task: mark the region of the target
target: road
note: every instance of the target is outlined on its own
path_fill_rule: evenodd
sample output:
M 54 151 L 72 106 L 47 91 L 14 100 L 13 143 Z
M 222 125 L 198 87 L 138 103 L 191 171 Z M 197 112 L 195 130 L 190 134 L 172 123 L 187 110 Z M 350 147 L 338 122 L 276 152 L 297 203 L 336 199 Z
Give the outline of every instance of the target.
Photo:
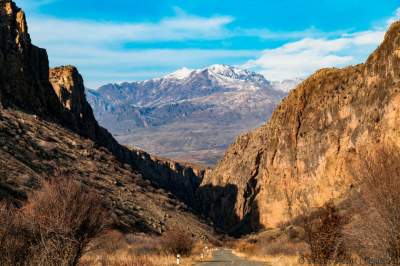
M 231 250 L 227 249 L 218 249 L 213 251 L 212 255 L 212 259 L 203 262 L 199 262 L 196 266 L 266 266 L 267 264 L 265 263 L 249 261 L 239 257 L 233 254 Z

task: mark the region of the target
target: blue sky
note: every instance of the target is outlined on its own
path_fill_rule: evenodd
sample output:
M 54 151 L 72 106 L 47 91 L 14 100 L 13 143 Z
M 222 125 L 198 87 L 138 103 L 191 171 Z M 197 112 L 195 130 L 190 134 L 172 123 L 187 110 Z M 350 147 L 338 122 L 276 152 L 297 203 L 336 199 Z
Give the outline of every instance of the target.
M 17 4 L 26 11 L 31 36 L 34 43 L 48 50 L 51 66 L 67 64 L 76 65 L 85 78 L 87 87 L 95 88 L 105 83 L 140 80 L 161 76 L 182 67 L 201 68 L 213 64 L 230 64 L 260 72 L 272 80 L 307 76 L 319 68 L 334 66 L 339 67 L 364 61 L 369 53 L 380 43 L 390 22 L 400 18 L 400 0 L 305 0 L 246 0 L 106 0 L 16 0 Z

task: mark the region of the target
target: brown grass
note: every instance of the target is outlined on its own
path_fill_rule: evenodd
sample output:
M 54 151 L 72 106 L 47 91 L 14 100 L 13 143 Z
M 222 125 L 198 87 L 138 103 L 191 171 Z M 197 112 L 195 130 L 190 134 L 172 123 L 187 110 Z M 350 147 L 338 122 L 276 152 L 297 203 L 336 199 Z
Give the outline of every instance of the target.
M 231 243 L 231 247 L 235 250 L 236 255 L 255 261 L 265 262 L 271 265 L 299 265 L 297 262 L 300 255 L 308 252 L 308 246 L 301 240 L 302 236 L 301 232 L 295 234 L 293 231 L 298 231 L 299 228 L 288 227 L 284 230 L 278 229 L 271 229 L 243 239 L 237 240 Z
M 181 265 L 191 265 L 196 260 L 200 260 L 200 255 L 205 244 L 199 242 L 195 243 L 185 234 L 176 234 L 177 230 L 171 230 L 162 236 L 158 236 L 141 234 L 124 234 L 114 231 L 110 231 L 97 239 L 91 244 L 90 251 L 85 254 L 81 261 L 81 265 L 86 265 L 123 266 L 127 265 L 162 266 L 176 265 L 176 246 L 180 248 L 182 244 L 189 243 L 191 253 L 181 253 Z M 167 244 L 175 247 L 171 249 L 166 247 Z M 187 242 L 186 238 L 189 238 L 190 242 Z

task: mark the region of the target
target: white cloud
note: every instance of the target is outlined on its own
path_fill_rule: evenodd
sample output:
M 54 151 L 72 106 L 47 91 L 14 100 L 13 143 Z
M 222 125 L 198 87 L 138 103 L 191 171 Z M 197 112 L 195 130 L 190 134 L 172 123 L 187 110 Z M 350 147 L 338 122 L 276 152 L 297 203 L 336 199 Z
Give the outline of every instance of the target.
M 157 42 L 224 39 L 229 33 L 225 26 L 232 22 L 233 18 L 226 16 L 200 17 L 187 14 L 181 10 L 176 9 L 176 16 L 163 19 L 157 22 L 149 23 L 122 23 L 80 20 L 69 20 L 39 16 L 28 17 L 29 30 L 33 43 L 48 50 L 51 66 L 70 64 L 77 65 L 86 78 L 87 84 L 92 87 L 98 86 L 100 82 L 111 82 L 120 81 L 122 76 L 128 77 L 125 81 L 148 77 L 151 71 L 141 71 L 141 69 L 153 68 L 153 76 L 159 75 L 161 67 L 168 70 L 195 63 L 204 65 L 233 58 L 250 58 L 258 55 L 258 51 L 212 49 L 172 49 L 167 48 L 161 49 L 131 49 L 123 47 L 127 43 Z M 129 75 L 115 75 L 115 78 L 111 78 L 109 73 L 118 73 L 116 72 L 127 73 Z M 130 75 L 134 72 L 128 69 L 133 69 L 140 74 Z M 104 80 L 105 76 L 109 80 Z
M 336 40 L 314 39 L 304 39 L 296 42 L 289 43 L 278 48 L 265 50 L 258 59 L 249 61 L 242 66 L 245 68 L 253 69 L 265 75 L 268 79 L 275 80 L 280 80 L 298 77 L 303 77 L 320 68 L 332 66 L 339 66 L 353 62 L 353 57 L 349 56 L 343 56 L 335 55 L 335 53 L 347 46 L 345 40 L 341 39 Z
M 139 80 L 163 75 L 170 71 L 173 71 L 183 66 L 204 67 L 214 62 L 224 62 L 225 60 L 242 61 L 259 55 L 259 51 L 251 50 L 195 49 L 143 49 L 121 50 L 115 50 L 104 47 L 94 47 L 90 45 L 75 45 L 65 44 L 54 47 L 48 51 L 52 66 L 69 64 L 76 65 L 85 78 L 85 84 L 91 88 L 95 88 L 106 83 Z
M 102 45 L 110 43 L 127 42 L 162 41 L 178 41 L 200 39 L 215 39 L 222 38 L 226 33 L 225 26 L 234 20 L 230 17 L 226 16 L 214 17 L 202 17 L 183 15 L 175 17 L 167 18 L 155 23 L 119 23 L 78 20 L 67 20 L 45 17 L 34 17 L 28 20 L 30 27 L 30 32 L 34 40 L 37 40 L 41 44 L 75 43 L 96 44 Z
M 376 46 L 382 39 L 387 25 L 400 17 L 400 7 L 393 17 L 382 22 L 385 26 L 375 27 L 368 31 L 348 33 L 344 32 L 322 32 L 312 27 L 303 31 L 287 32 L 276 32 L 265 29 L 249 29 L 233 28 L 231 24 L 235 19 L 229 16 L 200 17 L 188 14 L 179 8 L 175 8 L 175 16 L 162 19 L 156 22 L 136 23 L 120 23 L 103 21 L 71 20 L 39 16 L 37 11 L 32 11 L 33 16 L 28 16 L 28 24 L 32 39 L 35 44 L 48 49 L 51 65 L 68 64 L 76 64 L 86 76 L 89 85 L 93 87 L 106 77 L 108 82 L 117 81 L 111 78 L 111 73 L 115 73 L 114 77 L 119 79 L 123 76 L 129 78 L 148 77 L 153 70 L 154 76 L 164 72 L 159 69 L 171 69 L 186 66 L 190 67 L 203 66 L 210 63 L 233 62 L 247 62 L 242 66 L 262 73 L 268 78 L 274 80 L 307 76 L 319 68 L 346 65 L 361 62 Z M 242 37 L 252 36 L 264 39 L 294 40 L 274 49 L 268 49 L 261 51 L 210 49 L 174 49 L 166 47 L 162 49 L 127 49 L 124 45 L 128 43 L 175 42 L 213 40 L 224 40 L 228 38 L 237 36 Z M 22 7 L 27 6 L 33 8 L 51 3 L 58 0 L 20 0 Z M 132 75 L 133 71 L 140 74 Z M 116 73 L 128 73 L 119 75 Z M 248 58 L 257 58 L 252 60 Z
M 245 29 L 239 28 L 233 30 L 232 34 L 240 36 L 258 37 L 259 38 L 269 40 L 289 40 L 307 38 L 315 38 L 322 37 L 337 36 L 346 32 L 342 30 L 330 32 L 324 32 L 319 30 L 314 27 L 309 28 L 304 30 L 298 31 L 291 31 L 287 32 L 281 31 L 272 31 L 268 29 L 264 28 L 260 29 Z
M 385 25 L 366 31 L 342 34 L 335 38 L 306 38 L 296 41 L 287 43 L 275 49 L 267 49 L 263 51 L 261 56 L 256 59 L 247 61 L 242 67 L 257 71 L 265 75 L 268 79 L 277 80 L 289 79 L 299 77 L 305 77 L 322 68 L 331 67 L 340 67 L 363 62 L 367 57 L 382 41 L 388 24 L 398 19 L 400 15 L 400 9 L 397 9 L 396 16 L 386 21 Z

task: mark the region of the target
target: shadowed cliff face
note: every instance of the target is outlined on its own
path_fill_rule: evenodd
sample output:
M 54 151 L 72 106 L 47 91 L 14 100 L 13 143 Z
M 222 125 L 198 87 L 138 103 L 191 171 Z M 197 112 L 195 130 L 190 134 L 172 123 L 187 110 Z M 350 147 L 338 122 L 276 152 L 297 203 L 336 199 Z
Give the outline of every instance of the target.
M 0 104 L 6 107 L 16 107 L 42 115 L 55 116 L 61 117 L 61 109 L 56 96 L 52 89 L 48 79 L 48 59 L 46 51 L 31 44 L 30 37 L 27 30 L 27 26 L 24 12 L 18 8 L 12 1 L 6 0 L 1 0 L 0 4 L 0 84 L 1 88 L 0 93 Z
M 237 195 L 228 208 L 234 209 L 233 214 L 225 218 L 233 223 L 242 223 L 248 216 L 247 226 L 251 228 L 258 223 L 265 226 L 273 226 L 294 214 L 301 194 L 308 195 L 314 205 L 319 205 L 331 198 L 341 197 L 351 186 L 352 178 L 348 170 L 352 167 L 347 163 L 352 159 L 357 158 L 360 147 L 390 141 L 400 145 L 400 21 L 391 26 L 382 45 L 368 58 L 367 63 L 343 69 L 324 69 L 317 72 L 302 83 L 288 96 L 274 112 L 269 122 L 262 127 L 247 134 L 241 135 L 226 153 L 224 158 L 213 171 L 207 174 L 201 186 L 237 186 Z M 211 205 L 207 213 L 212 213 L 216 211 Z
M 110 151 L 121 163 L 130 164 L 134 170 L 153 183 L 170 191 L 188 203 L 192 203 L 195 191 L 201 181 L 203 172 L 172 161 L 157 159 L 142 151 L 131 150 L 119 144 L 108 131 L 99 126 L 87 101 L 85 96 L 83 79 L 76 68 L 71 66 L 61 67 L 49 70 L 48 60 L 46 51 L 31 44 L 24 13 L 11 0 L 0 0 L 0 108 L 18 109 L 38 116 L 42 119 L 59 124 L 83 137 L 91 139 L 99 147 L 103 147 Z

